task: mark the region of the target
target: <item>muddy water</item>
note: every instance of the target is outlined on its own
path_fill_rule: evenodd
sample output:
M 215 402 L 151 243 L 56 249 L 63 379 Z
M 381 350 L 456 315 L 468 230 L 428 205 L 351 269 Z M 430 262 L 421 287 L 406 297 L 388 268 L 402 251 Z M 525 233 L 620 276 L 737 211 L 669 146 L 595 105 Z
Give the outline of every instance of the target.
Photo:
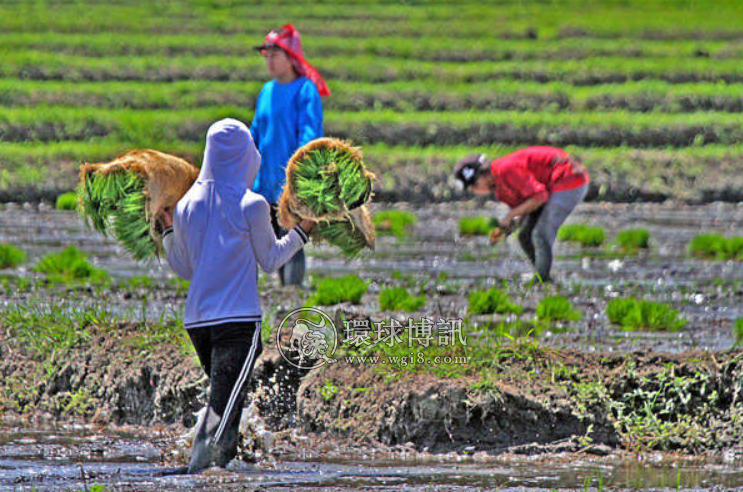
M 362 450 L 306 453 L 305 437 L 291 442 L 283 452 L 254 465 L 241 464 L 231 469 L 196 477 L 165 475 L 175 438 L 87 428 L 30 430 L 0 425 L 0 490 L 84 490 L 94 484 L 103 484 L 109 490 L 243 490 L 261 486 L 261 490 L 491 490 L 495 488 L 582 488 L 587 484 L 629 488 L 743 486 L 743 470 L 733 457 L 712 461 L 668 462 L 668 458 L 613 455 L 607 458 L 561 455 L 539 458 L 515 457 L 420 456 L 409 453 L 366 453 Z M 594 350 L 619 351 L 647 348 L 674 351 L 692 348 L 725 349 L 734 343 L 730 330 L 735 319 L 743 315 L 743 270 L 740 263 L 689 260 L 685 246 L 694 235 L 707 231 L 738 235 L 743 228 L 743 205 L 717 204 L 694 207 L 672 204 L 607 205 L 586 203 L 570 220 L 605 226 L 610 241 L 620 229 L 642 227 L 651 230 L 652 250 L 632 257 L 617 257 L 609 251 L 585 251 L 560 243 L 556 246 L 558 290 L 585 314 L 580 322 L 539 334 L 542 343 Z M 494 249 L 485 238 L 462 238 L 456 233 L 460 217 L 502 215 L 505 210 L 493 204 L 459 203 L 412 209 L 420 218 L 407 238 L 380 237 L 374 255 L 347 263 L 326 246 L 308 248 L 310 274 L 339 274 L 351 271 L 373 281 L 361 307 L 351 307 L 377 316 L 396 315 L 378 312 L 377 292 L 388 284 L 422 288 L 428 295 L 427 306 L 418 315 L 464 316 L 471 289 L 503 284 L 530 316 L 543 291 L 527 287 L 531 272 L 513 238 Z M 0 241 L 20 245 L 30 256 L 26 265 L 2 274 L 38 278 L 29 268 L 44 254 L 72 244 L 88 253 L 96 265 L 107 270 L 116 280 L 144 274 L 167 283 L 172 274 L 159 262 L 135 263 L 113 242 L 87 230 L 74 213 L 55 211 L 43 206 L 4 205 L 0 210 Z M 613 297 L 631 295 L 671 303 L 690 321 L 681 332 L 670 334 L 627 333 L 616 330 L 603 315 L 606 302 Z M 156 317 L 183 307 L 183 297 L 170 291 L 144 304 L 138 297 L 116 296 L 106 300 L 120 316 Z M 0 306 L 26 302 L 31 295 L 52 298 L 52 291 L 1 293 Z M 97 294 L 77 291 L 76 302 L 95 303 Z M 297 296 L 286 303 L 300 302 Z
M 647 348 L 666 351 L 678 351 L 698 348 L 720 350 L 733 345 L 732 324 L 743 315 L 743 270 L 741 263 L 692 260 L 686 254 L 687 243 L 696 233 L 711 232 L 738 235 L 743 228 L 743 205 L 721 204 L 694 206 L 671 204 L 583 204 L 569 220 L 604 226 L 610 243 L 620 229 L 643 227 L 651 232 L 651 249 L 634 256 L 620 257 L 610 247 L 585 250 L 557 242 L 554 271 L 560 286 L 550 291 L 564 294 L 584 313 L 582 321 L 542 334 L 543 343 L 591 350 L 622 351 Z M 443 316 L 452 318 L 466 316 L 467 298 L 472 289 L 504 284 L 514 298 L 526 308 L 526 317 L 533 317 L 534 308 L 545 292 L 529 287 L 530 269 L 514 237 L 493 248 L 484 237 L 468 238 L 457 235 L 458 220 L 463 217 L 504 215 L 505 209 L 494 203 L 459 202 L 412 209 L 420 219 L 406 238 L 379 237 L 375 253 L 348 263 L 327 246 L 308 246 L 309 275 L 334 275 L 353 272 L 373 281 L 360 309 L 373 316 L 390 316 L 396 313 L 378 313 L 377 292 L 387 285 L 404 283 L 411 290 L 423 289 L 430 299 L 422 311 L 411 316 Z M 9 204 L 0 209 L 0 241 L 21 245 L 30 255 L 29 266 L 45 253 L 73 244 L 89 253 L 94 263 L 118 279 L 144 274 L 166 282 L 173 276 L 165 264 L 155 261 L 144 264 L 133 261 L 112 241 L 88 230 L 73 212 L 58 212 L 46 206 Z M 689 322 L 680 333 L 630 333 L 617 330 L 604 315 L 605 305 L 612 297 L 635 296 L 673 304 Z M 139 297 L 120 296 L 107 300 L 109 307 L 122 316 L 143 316 L 154 318 L 182 309 L 184 299 L 168 295 L 154 295 L 144 303 Z M 0 293 L 0 304 L 23 302 L 27 294 Z M 294 307 L 301 302 L 302 291 L 297 298 L 279 293 L 278 298 Z M 27 265 L 7 274 L 34 276 Z M 263 297 L 267 311 L 276 308 L 273 298 Z M 97 296 L 82 296 L 77 302 L 94 302 Z M 263 276 L 266 287 L 276 284 L 275 278 Z
M 416 491 L 449 490 L 473 491 L 500 488 L 550 489 L 561 488 L 585 489 L 586 485 L 623 488 L 730 487 L 743 486 L 743 470 L 734 463 L 706 460 L 681 460 L 674 462 L 658 455 L 648 456 L 644 460 L 618 455 L 607 458 L 591 458 L 569 454 L 534 458 L 518 456 L 489 457 L 457 456 L 432 457 L 428 456 L 370 455 L 356 449 L 343 459 L 307 459 L 295 444 L 295 451 L 280 458 L 253 464 L 233 463 L 225 470 L 210 470 L 199 476 L 183 475 L 182 470 L 164 465 L 164 439 L 148 440 L 122 431 L 102 433 L 89 427 L 36 430 L 6 428 L 0 432 L 0 490 L 84 490 L 95 485 L 104 485 L 106 490 L 252 490 L 255 486 L 263 490 L 407 490 Z

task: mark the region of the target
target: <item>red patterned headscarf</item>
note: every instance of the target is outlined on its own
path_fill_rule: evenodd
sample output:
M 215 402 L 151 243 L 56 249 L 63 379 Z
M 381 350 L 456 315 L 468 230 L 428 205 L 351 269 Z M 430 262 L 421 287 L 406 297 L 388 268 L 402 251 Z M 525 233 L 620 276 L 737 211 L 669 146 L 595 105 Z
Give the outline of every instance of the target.
M 304 57 L 299 33 L 292 24 L 286 24 L 281 29 L 270 31 L 266 37 L 263 45 L 256 48 L 262 52 L 267 48 L 276 46 L 282 49 L 289 55 L 296 70 L 300 76 L 305 76 L 311 80 L 317 88 L 320 96 L 330 96 L 330 91 L 326 83 L 320 74 Z

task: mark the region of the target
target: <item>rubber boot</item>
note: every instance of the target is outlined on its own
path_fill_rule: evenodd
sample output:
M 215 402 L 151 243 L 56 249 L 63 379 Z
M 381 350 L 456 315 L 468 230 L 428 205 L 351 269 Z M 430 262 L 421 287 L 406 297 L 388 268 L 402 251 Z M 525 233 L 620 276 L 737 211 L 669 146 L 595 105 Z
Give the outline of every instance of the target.
M 304 250 L 301 249 L 284 265 L 279 269 L 279 273 L 282 285 L 301 285 L 305 274 L 305 259 Z
M 247 383 L 250 378 L 260 347 L 213 347 L 211 357 L 211 393 L 206 415 L 197 433 L 189 466 L 189 473 L 197 473 L 210 466 L 225 466 L 236 456 L 237 448 L 239 419 L 243 407 L 247 389 Z

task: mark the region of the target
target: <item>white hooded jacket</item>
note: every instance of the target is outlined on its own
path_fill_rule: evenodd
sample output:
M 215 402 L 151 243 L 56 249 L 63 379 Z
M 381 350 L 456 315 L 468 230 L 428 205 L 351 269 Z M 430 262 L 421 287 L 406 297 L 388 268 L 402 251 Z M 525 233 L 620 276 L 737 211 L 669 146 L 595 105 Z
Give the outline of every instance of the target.
M 236 119 L 223 119 L 213 124 L 208 130 L 204 158 L 198 179 L 176 206 L 173 216 L 173 227 L 165 231 L 163 241 L 169 264 L 180 277 L 191 281 L 186 303 L 184 324 L 187 329 L 230 322 L 259 321 L 262 313 L 257 288 L 257 264 L 266 272 L 273 272 L 290 259 L 307 241 L 307 234 L 298 226 L 280 239 L 276 238 L 270 220 L 269 206 L 266 199 L 250 190 L 260 166 L 261 159 L 246 125 Z

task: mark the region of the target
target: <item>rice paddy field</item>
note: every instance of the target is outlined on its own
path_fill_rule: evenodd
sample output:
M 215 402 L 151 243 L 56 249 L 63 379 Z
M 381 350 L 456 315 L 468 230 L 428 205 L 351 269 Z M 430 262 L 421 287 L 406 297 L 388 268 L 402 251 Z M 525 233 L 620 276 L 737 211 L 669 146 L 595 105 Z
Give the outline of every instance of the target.
M 392 1 L 254 3 L 225 0 L 164 1 L 0 1 L 0 490 L 242 490 L 425 491 L 667 489 L 717 490 L 743 488 L 743 302 L 743 143 L 743 3 L 734 0 Z M 118 243 L 87 228 L 74 210 L 79 164 L 106 161 L 134 148 L 151 148 L 178 155 L 199 166 L 208 125 L 224 116 L 251 122 L 257 94 L 269 75 L 254 49 L 268 31 L 289 21 L 301 32 L 306 56 L 324 75 L 333 94 L 323 99 L 326 136 L 345 138 L 362 147 L 367 165 L 378 177 L 370 207 L 377 232 L 376 248 L 350 259 L 326 244 L 307 246 L 308 274 L 304 287 L 281 287 L 275 275 L 260 274 L 265 352 L 259 364 L 250 412 L 243 415 L 244 450 L 232 466 L 196 477 L 175 474 L 189 454 L 184 436 L 206 396 L 206 384 L 181 325 L 188 284 L 176 278 L 164 261 L 136 261 Z M 456 159 L 477 150 L 493 157 L 536 143 L 561 146 L 581 157 L 592 177 L 589 195 L 560 231 L 555 250 L 555 285 L 539 285 L 513 236 L 493 247 L 487 237 L 506 206 L 463 195 L 453 187 L 449 172 Z M 462 318 L 468 346 L 420 349 L 425 359 L 450 358 L 434 365 L 385 346 L 336 354 L 345 361 L 303 375 L 283 367 L 271 341 L 284 314 L 300 306 L 315 306 L 337 319 Z M 381 356 L 389 366 L 348 362 L 348 357 Z

